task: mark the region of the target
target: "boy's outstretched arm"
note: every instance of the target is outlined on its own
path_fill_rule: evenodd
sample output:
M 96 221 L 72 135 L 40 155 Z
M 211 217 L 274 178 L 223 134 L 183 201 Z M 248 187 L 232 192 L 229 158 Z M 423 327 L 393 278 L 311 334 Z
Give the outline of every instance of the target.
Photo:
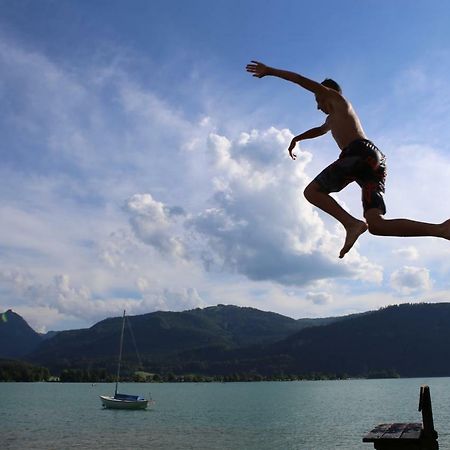
M 293 72 L 277 69 L 266 65 L 260 62 L 256 61 L 252 61 L 246 67 L 247 72 L 252 73 L 256 77 L 261 78 L 265 76 L 274 76 L 290 81 L 299 85 L 303 88 L 312 92 L 315 94 L 321 94 L 328 93 L 329 89 L 319 83 L 315 81 Z
M 297 143 L 302 140 L 311 139 L 321 136 L 327 133 L 331 129 L 326 121 L 324 124 L 318 127 L 313 128 L 300 134 L 292 139 L 288 149 L 290 157 L 294 160 L 296 159 L 296 155 L 293 151 Z

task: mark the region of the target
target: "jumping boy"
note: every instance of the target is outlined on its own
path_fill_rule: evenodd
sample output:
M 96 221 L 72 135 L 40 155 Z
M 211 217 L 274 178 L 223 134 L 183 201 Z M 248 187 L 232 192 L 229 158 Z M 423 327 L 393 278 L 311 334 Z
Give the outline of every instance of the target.
M 309 130 L 293 138 L 288 150 L 291 158 L 295 160 L 296 156 L 293 150 L 299 141 L 318 137 L 330 131 L 341 151 L 339 158 L 324 170 L 305 188 L 304 193 L 307 200 L 339 221 L 346 229 L 346 239 L 338 257 L 342 258 L 350 250 L 360 235 L 367 230 L 374 235 L 393 236 L 434 236 L 450 240 L 450 219 L 440 224 L 433 224 L 404 219 L 383 219 L 386 209 L 383 198 L 386 169 L 385 157 L 375 145 L 366 137 L 361 124 L 350 102 L 343 97 L 341 89 L 335 81 L 327 79 L 319 83 L 295 73 L 270 67 L 253 60 L 245 69 L 259 79 L 268 76 L 275 76 L 297 84 L 314 94 L 317 104 L 317 108 L 327 115 L 325 122 L 320 126 Z M 339 192 L 354 180 L 362 189 L 362 199 L 365 221 L 359 220 L 348 213 L 328 194 L 332 192 Z

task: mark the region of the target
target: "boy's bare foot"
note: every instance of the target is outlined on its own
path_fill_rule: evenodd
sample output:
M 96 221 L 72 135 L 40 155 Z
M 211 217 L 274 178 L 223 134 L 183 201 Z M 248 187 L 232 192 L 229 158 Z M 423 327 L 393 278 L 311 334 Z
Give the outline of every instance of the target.
M 346 231 L 346 237 L 344 245 L 340 252 L 339 258 L 343 258 L 348 251 L 352 248 L 354 244 L 361 234 L 363 234 L 368 228 L 366 223 L 362 221 L 358 221 L 349 227 L 345 227 Z

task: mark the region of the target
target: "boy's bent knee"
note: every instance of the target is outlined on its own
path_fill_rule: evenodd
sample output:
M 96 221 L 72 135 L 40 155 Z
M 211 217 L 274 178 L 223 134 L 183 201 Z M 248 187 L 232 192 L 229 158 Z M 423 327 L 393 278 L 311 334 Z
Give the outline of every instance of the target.
M 371 234 L 376 235 L 385 235 L 384 231 L 385 229 L 384 224 L 384 220 L 382 216 L 382 211 L 377 209 L 370 209 L 364 214 L 368 226 L 368 230 Z
M 309 201 L 312 202 L 312 201 L 318 193 L 323 193 L 322 189 L 321 191 L 321 186 L 315 181 L 313 181 L 307 185 L 303 192 L 304 197 Z
M 384 233 L 384 228 L 381 223 L 374 223 L 368 222 L 368 229 L 369 233 L 373 235 L 382 236 L 386 233 Z

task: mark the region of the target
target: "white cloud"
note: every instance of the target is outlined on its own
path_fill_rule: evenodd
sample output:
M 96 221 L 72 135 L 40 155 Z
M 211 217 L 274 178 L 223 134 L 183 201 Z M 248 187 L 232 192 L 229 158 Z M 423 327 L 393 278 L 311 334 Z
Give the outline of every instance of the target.
M 147 286 L 144 290 L 143 303 L 147 309 L 152 311 L 156 310 L 173 311 L 187 310 L 199 307 L 204 307 L 208 305 L 206 303 L 195 288 L 187 288 L 176 290 L 167 288 L 160 291 L 150 290 Z
M 405 266 L 391 274 L 391 286 L 397 291 L 402 294 L 407 295 L 414 293 L 419 293 L 430 290 L 432 287 L 432 282 L 429 270 L 425 268 L 408 266 Z
M 357 253 L 357 245 L 343 264 L 337 257 L 344 238 L 342 230 L 334 234 L 326 230 L 316 211 L 301 195 L 309 179 L 304 169 L 311 160 L 311 153 L 301 151 L 295 165 L 288 159 L 286 149 L 293 135 L 287 130 L 279 130 L 272 126 L 267 130 L 253 130 L 248 133 L 242 132 L 235 140 L 215 133 L 204 134 L 204 140 L 197 139 L 194 145 L 197 149 L 191 158 L 206 152 L 210 161 L 203 176 L 209 176 L 214 189 L 208 200 L 208 207 L 196 206 L 201 211 L 184 211 L 181 207 L 173 208 L 154 198 L 152 194 L 136 194 L 127 201 L 125 209 L 137 238 L 163 253 L 193 261 L 201 261 L 207 271 L 221 271 L 244 275 L 251 281 L 271 281 L 282 284 L 302 286 L 314 280 L 338 277 L 351 277 L 373 283 L 379 283 L 382 278 L 382 270 Z M 167 211 L 180 211 L 177 216 L 168 216 Z
M 336 258 L 344 235 L 336 236 L 326 230 L 316 211 L 302 196 L 302 192 L 309 180 L 305 168 L 311 159 L 311 153 L 301 152 L 294 166 L 288 158 L 286 150 L 292 136 L 288 130 L 280 130 L 272 127 L 267 130 L 253 130 L 248 133 L 242 132 L 236 140 L 214 134 L 208 137 L 208 150 L 213 157 L 211 163 L 215 167 L 214 180 L 215 189 L 210 199 L 211 207 L 190 216 L 186 223 L 189 229 L 195 231 L 206 244 L 202 255 L 207 271 L 214 267 L 241 274 L 252 280 L 268 280 L 287 285 L 303 285 L 313 280 L 338 276 L 353 276 L 362 279 L 367 271 L 372 273 L 364 279 L 371 282 L 379 280 L 379 276 L 374 277 L 380 270 L 358 255 L 356 248 L 344 265 Z
M 67 274 L 57 274 L 49 284 L 43 284 L 32 275 L 15 270 L 15 271 L 0 271 L 0 283 L 3 292 L 15 300 L 14 310 L 25 312 L 27 319 L 40 330 L 46 329 L 56 321 L 66 321 L 70 318 L 75 318 L 92 323 L 118 314 L 125 308 L 128 314 L 141 314 L 157 310 L 169 310 L 176 311 L 207 306 L 195 288 L 168 288 L 160 289 L 151 287 L 149 280 L 142 278 L 136 281 L 141 295 L 130 297 L 123 295 L 119 297 L 111 296 L 97 299 L 87 286 L 75 286 Z
M 326 292 L 308 292 L 306 296 L 306 299 L 310 301 L 316 305 L 325 305 L 330 303 L 334 300 L 333 299 L 332 295 Z
M 409 247 L 405 247 L 393 250 L 393 254 L 407 260 L 414 261 L 418 259 L 419 257 L 419 252 L 417 248 L 413 246 L 407 246 Z
M 178 257 L 182 257 L 184 253 L 184 246 L 181 239 L 173 235 L 174 231 L 174 216 L 183 214 L 182 208 L 165 208 L 163 203 L 154 200 L 150 194 L 136 194 L 127 200 L 125 207 L 126 211 L 129 215 L 132 227 L 138 238 L 147 244 L 152 246 L 158 250 L 163 254 Z

